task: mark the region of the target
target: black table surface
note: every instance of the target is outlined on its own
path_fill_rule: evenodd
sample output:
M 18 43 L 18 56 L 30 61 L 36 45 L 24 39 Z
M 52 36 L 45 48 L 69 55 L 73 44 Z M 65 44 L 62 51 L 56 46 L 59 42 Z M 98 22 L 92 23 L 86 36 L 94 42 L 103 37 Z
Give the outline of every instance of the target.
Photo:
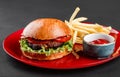
M 120 30 L 120 1 L 118 0 L 0 0 L 0 43 L 1 41 L 0 48 L 0 77 L 120 77 L 120 57 L 117 58 L 109 62 L 98 66 L 80 69 L 68 70 L 56 70 L 41 68 L 34 67 L 20 62 L 18 61 L 6 54 L 2 46 L 2 43 L 3 41 L 8 35 L 17 30 L 23 28 L 30 22 L 35 19 L 40 18 L 44 18 L 48 17 L 57 18 L 64 21 L 65 20 L 69 20 L 70 17 L 76 7 L 80 7 L 81 9 L 77 17 L 88 17 L 88 18 L 87 22 L 98 23 L 104 25 L 108 25 L 113 27 L 114 29 L 119 30 Z

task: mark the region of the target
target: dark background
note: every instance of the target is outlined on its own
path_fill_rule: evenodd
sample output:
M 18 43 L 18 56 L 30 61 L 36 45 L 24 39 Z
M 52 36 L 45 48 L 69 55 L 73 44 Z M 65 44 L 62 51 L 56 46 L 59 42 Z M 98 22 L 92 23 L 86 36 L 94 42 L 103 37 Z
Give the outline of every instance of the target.
M 82 9 L 81 10 L 77 16 L 77 17 L 81 16 L 90 18 L 88 19 L 88 23 L 89 22 L 97 23 L 105 25 L 109 25 L 118 30 L 120 30 L 120 1 L 118 0 L 0 0 L 0 43 L 0 77 L 97 77 L 120 77 L 120 59 L 119 57 L 116 59 L 107 63 L 98 66 L 87 68 L 82 69 L 66 70 L 55 70 L 40 68 L 35 67 L 24 64 L 12 58 L 5 53 L 2 47 L 2 42 L 5 38 L 7 36 L 13 32 L 26 26 L 28 23 L 37 18 L 47 17 L 51 17 L 60 19 L 64 21 L 65 19 L 68 20 L 76 7 L 78 6 Z

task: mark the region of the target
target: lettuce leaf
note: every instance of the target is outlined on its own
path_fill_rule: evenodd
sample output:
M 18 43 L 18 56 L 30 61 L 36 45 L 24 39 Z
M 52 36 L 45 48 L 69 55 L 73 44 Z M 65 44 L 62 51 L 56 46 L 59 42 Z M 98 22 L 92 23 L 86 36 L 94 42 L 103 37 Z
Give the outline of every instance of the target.
M 31 52 L 35 52 L 41 54 L 46 54 L 44 55 L 48 56 L 53 53 L 55 53 L 62 52 L 66 50 L 70 52 L 72 51 L 73 43 L 72 45 L 72 40 L 69 41 L 64 43 L 63 45 L 57 48 L 50 48 L 46 50 L 43 46 L 42 48 L 38 50 L 34 50 L 28 46 L 27 41 L 24 39 L 22 39 L 18 42 L 20 43 L 20 47 L 22 51 Z

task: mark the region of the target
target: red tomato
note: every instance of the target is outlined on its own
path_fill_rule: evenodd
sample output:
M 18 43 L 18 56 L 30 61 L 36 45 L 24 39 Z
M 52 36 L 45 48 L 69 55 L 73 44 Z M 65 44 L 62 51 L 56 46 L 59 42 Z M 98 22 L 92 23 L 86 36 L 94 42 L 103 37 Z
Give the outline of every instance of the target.
M 29 43 L 40 44 L 40 43 L 44 44 L 50 41 L 62 42 L 66 42 L 71 39 L 71 36 L 66 36 L 62 37 L 59 37 L 55 39 L 47 40 L 38 40 L 28 37 L 27 40 Z
M 46 43 L 48 41 L 46 40 L 38 40 L 28 37 L 27 40 L 29 43 L 38 44 L 42 43 Z
M 66 36 L 62 37 L 59 37 L 55 39 L 55 41 L 60 42 L 65 42 L 71 39 L 71 36 Z

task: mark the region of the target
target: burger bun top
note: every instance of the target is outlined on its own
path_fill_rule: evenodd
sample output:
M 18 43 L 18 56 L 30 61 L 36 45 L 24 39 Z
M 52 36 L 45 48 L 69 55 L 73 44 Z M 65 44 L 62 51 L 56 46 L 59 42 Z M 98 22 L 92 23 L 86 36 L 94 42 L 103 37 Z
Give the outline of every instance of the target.
M 64 36 L 71 35 L 71 31 L 69 27 L 62 21 L 54 18 L 40 18 L 38 19 L 37 19 L 31 22 L 25 27 L 23 31 L 22 36 L 26 37 L 30 37 L 36 39 L 43 40 L 47 40 L 54 39 L 58 37 Z

